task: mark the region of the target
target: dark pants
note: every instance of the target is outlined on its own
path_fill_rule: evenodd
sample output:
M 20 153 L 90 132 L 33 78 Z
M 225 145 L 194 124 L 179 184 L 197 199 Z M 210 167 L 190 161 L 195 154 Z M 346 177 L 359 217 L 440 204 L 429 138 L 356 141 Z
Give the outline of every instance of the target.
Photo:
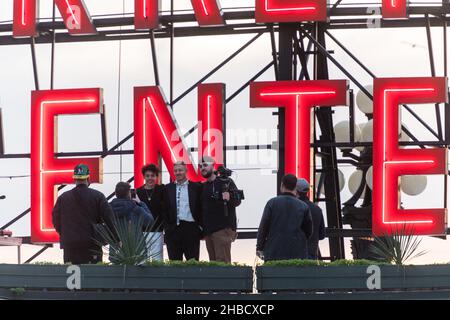
M 64 263 L 70 263 L 75 265 L 84 264 L 96 264 L 102 261 L 102 251 L 101 247 L 95 247 L 73 248 L 69 248 L 65 247 L 63 251 L 64 251 Z
M 171 228 L 167 230 L 165 236 L 165 240 L 167 247 L 168 255 L 170 260 L 183 260 L 183 254 L 186 260 L 192 259 L 199 260 L 200 250 L 200 243 L 201 233 L 197 223 L 195 222 L 189 222 L 181 221 L 179 225 L 175 227 Z

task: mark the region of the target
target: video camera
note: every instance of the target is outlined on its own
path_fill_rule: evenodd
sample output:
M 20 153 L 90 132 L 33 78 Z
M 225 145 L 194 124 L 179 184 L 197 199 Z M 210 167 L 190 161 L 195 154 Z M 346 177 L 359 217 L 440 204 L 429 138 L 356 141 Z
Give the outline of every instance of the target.
M 221 184 L 221 188 L 213 193 L 212 198 L 217 201 L 223 201 L 222 193 L 226 192 L 230 193 L 230 198 L 234 200 L 240 201 L 245 200 L 244 191 L 236 188 L 229 189 L 232 181 L 230 177 L 232 176 L 233 171 L 221 165 L 215 172 L 218 180 Z

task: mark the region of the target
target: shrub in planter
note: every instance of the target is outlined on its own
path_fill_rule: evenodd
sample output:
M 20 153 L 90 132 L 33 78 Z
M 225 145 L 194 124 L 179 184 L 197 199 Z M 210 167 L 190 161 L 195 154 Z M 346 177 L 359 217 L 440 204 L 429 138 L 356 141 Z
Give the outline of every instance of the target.
M 450 268 L 446 265 L 395 265 L 377 261 L 363 260 L 340 260 L 329 263 L 312 261 L 295 260 L 291 261 L 279 261 L 269 262 L 257 268 L 257 287 L 259 292 L 274 291 L 274 292 L 293 291 L 305 292 L 340 291 L 368 290 L 367 281 L 376 269 L 368 267 L 377 264 L 380 277 L 379 279 L 380 289 L 389 290 L 424 289 L 428 290 L 439 289 L 450 289 Z

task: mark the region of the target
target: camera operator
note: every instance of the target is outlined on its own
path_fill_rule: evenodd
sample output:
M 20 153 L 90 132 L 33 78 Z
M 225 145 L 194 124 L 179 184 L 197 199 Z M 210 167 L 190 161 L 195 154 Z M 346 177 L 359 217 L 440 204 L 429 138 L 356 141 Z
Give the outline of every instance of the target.
M 219 176 L 214 170 L 215 160 L 210 157 L 204 157 L 200 166 L 202 176 L 208 180 L 203 183 L 202 201 L 201 201 L 203 217 L 204 232 L 207 249 L 210 261 L 221 261 L 227 263 L 231 263 L 231 245 L 237 237 L 236 228 L 237 230 L 236 207 L 239 206 L 243 197 L 243 192 L 237 188 L 233 180 L 229 176 L 232 172 L 222 167 L 219 171 Z

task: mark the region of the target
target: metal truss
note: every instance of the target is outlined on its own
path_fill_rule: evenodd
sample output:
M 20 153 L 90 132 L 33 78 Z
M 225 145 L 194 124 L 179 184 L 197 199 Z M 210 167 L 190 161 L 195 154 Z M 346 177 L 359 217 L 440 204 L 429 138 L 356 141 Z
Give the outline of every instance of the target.
M 327 41 L 332 41 L 373 79 L 377 76 L 332 34 L 332 30 L 371 28 L 368 19 L 382 18 L 371 13 L 379 11 L 380 7 L 350 6 L 343 6 L 341 0 L 330 7 L 330 22 L 324 23 L 257 24 L 254 21 L 254 8 L 226 10 L 224 14 L 226 25 L 217 27 L 198 27 L 194 14 L 173 12 L 162 16 L 161 29 L 150 31 L 134 31 L 134 20 L 130 15 L 94 17 L 93 21 L 99 34 L 86 36 L 72 36 L 67 33 L 63 23 L 55 18 L 40 21 L 38 25 L 39 36 L 31 39 L 16 39 L 12 37 L 12 22 L 0 23 L 0 45 L 30 45 L 36 91 L 40 89 L 36 55 L 36 46 L 40 44 L 52 44 L 51 74 L 53 79 L 55 47 L 57 43 L 112 41 L 145 39 L 150 41 L 155 84 L 160 84 L 157 59 L 158 53 L 154 39 L 171 38 L 171 59 L 170 103 L 172 107 L 196 88 L 198 84 L 205 82 L 263 35 L 269 33 L 272 60 L 226 99 L 226 103 L 230 102 L 246 89 L 250 83 L 273 67 L 275 80 L 299 80 L 328 79 L 328 64 L 332 63 L 353 83 L 369 97 L 373 98 L 358 80 L 358 75 L 352 74 L 343 64 L 339 62 L 327 48 Z M 346 143 L 335 143 L 332 114 L 331 108 L 318 108 L 315 115 L 322 133 L 321 137 L 316 137 L 312 146 L 316 154 L 322 158 L 323 168 L 315 168 L 316 172 L 322 172 L 321 180 L 317 182 L 316 200 L 325 202 L 328 222 L 327 235 L 329 239 L 331 260 L 345 257 L 343 238 L 348 237 L 355 239 L 372 236 L 370 227 L 343 229 L 343 211 L 353 208 L 364 190 L 365 178 L 358 191 L 350 200 L 341 204 L 338 182 L 338 166 L 344 162 L 366 170 L 371 164 L 371 143 L 354 142 L 354 98 L 351 90 L 350 119 L 350 141 Z M 173 97 L 173 65 L 174 39 L 181 37 L 232 35 L 244 35 L 255 34 L 252 38 L 190 87 L 178 97 Z M 434 4 L 426 7 L 413 5 L 409 7 L 410 19 L 379 20 L 378 28 L 402 28 L 421 27 L 426 28 L 431 72 L 431 77 L 436 74 L 430 27 L 442 27 L 444 31 L 444 74 L 447 75 L 447 44 L 446 37 L 449 8 Z M 425 128 L 435 137 L 438 141 L 421 141 L 405 128 L 403 129 L 413 142 L 401 142 L 400 145 L 412 145 L 424 148 L 428 146 L 448 146 L 450 138 L 450 116 L 446 110 L 443 126 L 438 107 L 435 108 L 437 132 L 410 108 L 405 105 L 405 109 Z M 132 132 L 112 147 L 108 149 L 106 138 L 105 119 L 101 116 L 102 132 L 102 150 L 91 152 L 71 152 L 54 154 L 59 157 L 82 156 L 98 156 L 103 157 L 133 154 L 133 150 L 122 150 L 123 145 L 133 137 Z M 284 171 L 284 109 L 280 108 L 274 115 L 278 116 L 279 134 L 278 149 L 279 155 L 278 186 Z M 337 158 L 337 147 L 353 147 L 362 146 L 367 150 L 359 156 L 344 151 L 342 160 Z M 226 146 L 225 150 L 253 150 L 274 149 L 273 145 Z M 30 158 L 30 154 L 5 154 L 3 148 L 3 133 L 0 140 L 0 159 Z M 257 229 L 241 229 L 239 233 L 239 239 L 255 239 Z M 4 230 L 30 213 L 29 207 L 0 228 Z M 366 192 L 363 206 L 370 206 L 371 202 L 370 192 Z M 30 262 L 50 246 L 45 246 L 26 262 Z M 321 198 L 320 189 L 325 185 L 325 196 Z M 314 65 L 313 71 L 308 68 L 311 57 Z M 192 134 L 196 127 L 192 127 L 184 136 Z M 275 34 L 278 33 L 278 50 Z M 114 194 L 109 194 L 108 199 L 112 198 Z M 128 181 L 134 181 L 132 176 Z

